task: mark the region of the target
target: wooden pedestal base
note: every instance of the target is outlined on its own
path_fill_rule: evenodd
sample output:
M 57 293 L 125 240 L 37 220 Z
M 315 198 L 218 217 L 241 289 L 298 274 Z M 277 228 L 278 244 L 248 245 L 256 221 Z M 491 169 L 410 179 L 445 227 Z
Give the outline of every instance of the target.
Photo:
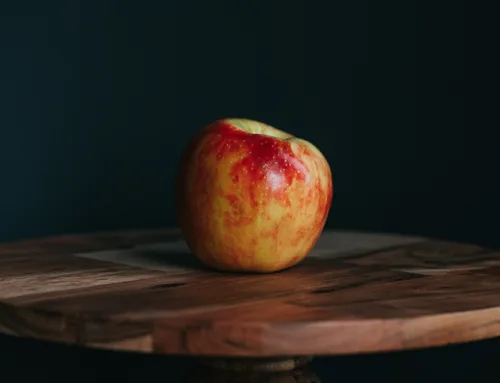
M 200 359 L 197 367 L 193 372 L 189 374 L 186 383 L 320 383 L 320 381 L 313 372 L 309 369 L 308 363 L 312 358 L 304 358 L 277 359 L 209 359 Z

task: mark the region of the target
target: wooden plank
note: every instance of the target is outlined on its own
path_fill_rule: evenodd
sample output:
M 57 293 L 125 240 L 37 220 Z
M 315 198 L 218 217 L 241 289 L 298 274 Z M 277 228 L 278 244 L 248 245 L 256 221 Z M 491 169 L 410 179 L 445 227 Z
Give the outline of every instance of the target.
M 283 298 L 314 290 L 326 290 L 345 289 L 353 286 L 372 285 L 391 281 L 418 277 L 411 274 L 380 270 L 372 270 L 365 268 L 339 264 L 328 266 L 329 260 L 311 260 L 298 267 L 284 273 L 268 275 L 238 275 L 219 273 L 196 274 L 188 275 L 182 285 L 171 285 L 168 278 L 163 279 L 159 285 L 146 287 L 139 289 L 137 283 L 132 284 L 124 283 L 121 290 L 93 292 L 93 289 L 86 289 L 87 294 L 76 297 L 71 290 L 67 296 L 62 295 L 56 299 L 37 300 L 32 306 L 38 309 L 74 314 L 82 312 L 129 320 L 141 320 L 177 316 L 187 313 L 208 311 L 228 306 L 244 305 L 253 302 Z
M 321 354 L 340 354 L 405 349 L 481 339 L 500 335 L 500 253 L 474 245 L 396 236 L 325 232 L 314 251 L 300 265 L 278 273 L 258 275 L 215 272 L 202 267 L 172 232 L 160 231 L 112 233 L 33 240 L 21 243 L 0 245 L 0 332 L 14 335 L 109 349 L 176 354 L 224 356 L 275 356 Z
M 86 287 L 92 287 L 150 278 L 158 276 L 158 272 L 100 261 L 60 255 L 44 255 L 42 256 L 16 256 L 12 258 L 0 256 L 0 300 L 5 301 L 28 295 L 48 294 L 59 291 L 66 291 L 69 295 L 71 290 Z
M 426 275 L 444 274 L 451 272 L 470 270 L 497 265 L 500 265 L 500 253 L 496 252 L 492 252 L 479 246 L 468 244 L 461 244 L 438 241 L 427 241 L 383 251 L 378 251 L 354 257 L 348 260 L 347 263 L 365 266 L 381 266 L 395 270 L 404 271 Z

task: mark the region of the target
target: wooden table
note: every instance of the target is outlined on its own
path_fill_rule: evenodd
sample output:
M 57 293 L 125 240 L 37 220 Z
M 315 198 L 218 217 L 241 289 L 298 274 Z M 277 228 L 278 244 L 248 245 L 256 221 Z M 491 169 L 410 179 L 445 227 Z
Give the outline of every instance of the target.
M 75 344 L 83 347 L 200 357 L 200 368 L 187 379 L 192 382 L 276 382 L 319 382 L 305 364 L 313 355 L 334 355 L 410 349 L 483 339 L 500 335 L 500 253 L 471 244 L 460 244 L 415 237 L 347 232 L 324 232 L 316 247 L 304 262 L 295 267 L 275 274 L 257 275 L 223 273 L 204 269 L 189 251 L 177 229 L 111 233 L 38 239 L 0 245 L 0 332 L 22 337 Z

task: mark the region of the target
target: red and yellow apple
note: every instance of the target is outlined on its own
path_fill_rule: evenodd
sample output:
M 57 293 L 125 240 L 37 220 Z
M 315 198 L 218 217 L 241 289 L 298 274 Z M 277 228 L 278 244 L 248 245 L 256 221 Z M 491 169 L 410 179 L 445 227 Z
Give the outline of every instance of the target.
M 274 272 L 290 267 L 302 261 L 312 249 L 322 232 L 330 209 L 333 192 L 332 174 L 329 164 L 321 152 L 311 143 L 263 123 L 244 119 L 223 119 L 210 124 L 198 132 L 185 149 L 181 162 L 176 187 L 176 206 L 179 225 L 184 238 L 192 252 L 207 266 L 220 270 L 246 272 Z

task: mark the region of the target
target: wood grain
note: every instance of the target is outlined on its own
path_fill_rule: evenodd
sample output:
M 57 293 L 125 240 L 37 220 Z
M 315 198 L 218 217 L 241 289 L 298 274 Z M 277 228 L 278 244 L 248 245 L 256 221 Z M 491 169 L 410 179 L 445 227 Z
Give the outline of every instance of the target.
M 157 353 L 206 356 L 273 357 L 346 354 L 419 348 L 500 336 L 500 253 L 471 244 L 460 244 L 422 238 L 347 232 L 325 232 L 308 258 L 296 267 L 273 274 L 261 275 L 223 273 L 205 269 L 189 251 L 176 229 L 150 231 L 92 234 L 37 239 L 0 245 L 0 333 L 99 348 Z

